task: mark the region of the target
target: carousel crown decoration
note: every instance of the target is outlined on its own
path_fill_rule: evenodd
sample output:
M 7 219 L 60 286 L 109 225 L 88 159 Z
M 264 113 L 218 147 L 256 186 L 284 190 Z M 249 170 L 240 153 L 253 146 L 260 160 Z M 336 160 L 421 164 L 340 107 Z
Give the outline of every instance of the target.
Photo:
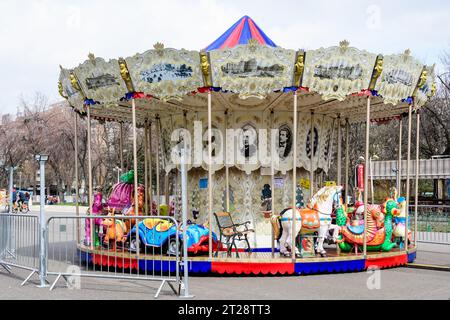
M 95 66 L 96 64 L 95 58 L 96 59 L 94 54 L 93 53 L 89 53 L 88 56 L 88 58 L 93 65 Z
M 403 58 L 404 62 L 405 62 L 409 59 L 411 54 L 411 50 L 410 49 L 406 49 L 403 54 Z
M 416 88 L 415 88 L 412 96 L 415 97 L 417 93 L 417 91 L 423 87 L 426 83 L 427 79 L 427 69 L 425 65 L 422 70 L 421 74 L 418 80 L 418 82 Z
M 348 41 L 344 39 L 342 42 L 341 40 L 339 44 L 340 50 L 342 54 L 346 52 L 350 44 L 349 41 Z
M 205 51 L 201 51 L 200 54 L 200 63 L 201 71 L 203 76 L 204 86 L 207 87 L 211 87 L 212 85 L 211 72 L 209 58 L 209 54 Z
M 120 57 L 118 61 L 121 76 L 126 85 L 128 92 L 134 92 L 134 88 L 132 82 L 131 76 L 128 69 L 127 64 L 124 58 Z
M 304 64 L 305 58 L 305 52 L 306 51 L 302 50 L 297 53 L 297 57 L 296 62 L 294 66 L 294 81 L 293 85 L 297 87 L 300 87 L 302 83 L 305 63 Z
M 81 88 L 79 84 L 79 82 L 74 72 L 72 71 L 70 71 L 70 75 L 69 76 L 72 87 L 77 91 L 81 92 Z
M 250 51 L 253 52 L 254 52 L 259 45 L 260 45 L 259 41 L 253 38 L 249 40 L 247 44 L 249 48 Z
M 376 83 L 381 74 L 383 70 L 383 64 L 384 60 L 382 55 L 378 55 L 376 59 L 375 65 L 373 71 L 371 79 L 369 86 L 369 90 L 374 90 Z
M 59 93 L 64 99 L 68 99 L 68 96 L 64 94 L 64 91 L 63 86 L 61 82 L 62 81 L 58 81 L 58 89 Z
M 164 53 L 164 44 L 159 42 L 158 42 L 153 46 L 159 56 L 162 57 Z

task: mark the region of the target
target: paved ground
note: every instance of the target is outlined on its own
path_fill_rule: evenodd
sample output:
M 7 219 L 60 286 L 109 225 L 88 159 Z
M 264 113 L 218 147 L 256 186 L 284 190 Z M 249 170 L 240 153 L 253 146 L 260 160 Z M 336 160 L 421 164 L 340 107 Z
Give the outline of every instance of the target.
M 233 300 L 248 299 L 254 300 L 269 299 L 350 299 L 354 300 L 365 299 L 450 299 L 450 272 L 405 268 L 381 270 L 379 281 L 379 289 L 369 289 L 367 284 L 373 284 L 374 275 L 365 272 L 355 273 L 282 277 L 190 277 L 190 292 L 195 295 L 195 299 Z M 61 279 L 55 290 L 51 292 L 47 289 L 36 288 L 37 276 L 32 277 L 32 282 L 20 288 L 20 284 L 27 275 L 26 271 L 13 268 L 14 274 L 9 274 L 0 266 L 0 299 L 148 299 L 152 299 L 160 283 L 153 282 L 82 278 L 80 290 L 70 290 L 65 287 L 65 283 Z M 420 243 L 416 263 L 446 265 L 450 266 L 450 246 L 439 246 Z M 60 215 L 62 210 L 66 214 L 71 212 L 74 208 L 50 206 L 47 211 L 48 215 Z M 177 299 L 167 285 L 161 293 L 160 299 Z M 53 282 L 54 277 L 48 279 Z

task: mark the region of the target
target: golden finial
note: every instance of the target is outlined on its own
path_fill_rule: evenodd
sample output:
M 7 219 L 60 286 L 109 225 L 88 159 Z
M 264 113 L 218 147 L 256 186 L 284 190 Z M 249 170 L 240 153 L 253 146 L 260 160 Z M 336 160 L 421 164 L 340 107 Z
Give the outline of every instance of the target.
M 128 92 L 134 92 L 134 89 L 131 78 L 125 59 L 124 60 L 121 56 L 118 61 L 121 76 L 125 83 L 127 88 Z
M 430 98 L 434 96 L 436 94 L 437 88 L 436 82 L 433 82 L 431 88 L 430 94 L 427 96 Z
M 344 53 L 348 48 L 350 43 L 348 43 L 350 42 L 344 39 L 342 42 L 341 40 L 339 44 L 341 53 Z
M 403 60 L 405 61 L 410 57 L 411 51 L 410 49 L 406 49 L 403 54 Z
M 297 53 L 297 58 L 296 62 L 294 66 L 294 86 L 299 87 L 301 86 L 302 78 L 304 70 L 304 67 L 305 63 L 304 64 L 305 56 L 305 52 L 302 50 Z
M 165 44 L 158 42 L 153 46 L 159 56 L 163 56 L 164 52 L 164 45 Z
M 375 88 L 376 83 L 381 74 L 383 70 L 383 61 L 384 63 L 383 57 L 382 55 L 378 55 L 376 59 L 375 65 L 373 71 L 371 79 L 369 86 L 369 90 L 374 90 Z
M 415 97 L 417 93 L 417 91 L 421 88 L 426 84 L 427 76 L 427 70 L 426 66 L 424 66 L 421 73 L 419 78 L 418 81 L 417 85 L 414 91 L 412 96 Z
M 210 65 L 209 60 L 208 53 L 204 51 L 201 51 L 200 54 L 200 64 L 204 82 L 205 87 L 211 87 L 212 85 L 210 70 Z
M 95 66 L 95 55 L 93 53 L 89 53 L 88 56 L 89 59 L 94 66 Z
M 59 93 L 62 97 L 66 99 L 68 98 L 64 93 L 63 87 L 61 81 L 58 81 L 58 89 Z
M 70 71 L 70 75 L 69 76 L 72 87 L 77 91 L 81 91 L 81 88 L 80 88 L 78 80 L 73 71 Z
M 257 46 L 261 45 L 260 44 L 259 41 L 253 38 L 249 40 L 247 44 L 248 45 L 251 52 L 254 52 L 256 50 Z

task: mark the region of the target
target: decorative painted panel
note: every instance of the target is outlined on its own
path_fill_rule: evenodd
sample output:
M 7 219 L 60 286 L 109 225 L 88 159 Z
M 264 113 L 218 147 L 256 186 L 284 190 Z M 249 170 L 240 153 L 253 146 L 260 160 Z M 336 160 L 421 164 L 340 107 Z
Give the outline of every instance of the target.
M 385 105 L 390 103 L 395 105 L 403 99 L 405 99 L 411 96 L 416 86 L 423 67 L 421 63 L 409 55 L 409 50 L 407 50 L 402 54 L 384 56 L 383 71 L 380 78 L 377 82 L 375 89 L 379 94 L 383 96 Z
M 103 103 L 115 103 L 125 96 L 127 89 L 125 84 L 122 79 L 119 68 L 118 60 L 114 59 L 107 62 L 103 59 L 98 57 L 94 58 L 92 55 L 91 58 L 78 66 L 74 71 L 78 78 L 84 92 L 88 98 Z
M 348 47 L 348 42 L 343 41 L 340 46 L 307 51 L 306 54 L 305 66 L 302 85 L 309 88 L 312 91 L 321 94 L 324 100 L 335 99 L 343 101 L 348 95 L 368 88 L 371 78 L 373 69 L 377 56 L 366 51 L 362 51 L 352 47 Z
M 274 91 L 282 89 L 291 85 L 293 76 L 293 69 L 295 61 L 295 51 L 285 49 L 278 47 L 275 48 L 263 45 L 253 43 L 248 45 L 240 45 L 231 49 L 219 50 L 215 50 L 210 52 L 213 86 L 234 92 L 239 93 L 239 98 L 244 99 L 251 97 L 264 98 L 268 94 Z
M 199 53 L 195 51 L 168 49 L 155 45 L 156 50 L 150 50 L 142 54 L 138 54 L 132 57 L 126 59 L 133 83 L 136 91 L 148 93 L 165 101 L 172 99 L 181 100 L 183 96 L 194 91 L 203 86 L 202 77 L 200 69 L 200 60 Z

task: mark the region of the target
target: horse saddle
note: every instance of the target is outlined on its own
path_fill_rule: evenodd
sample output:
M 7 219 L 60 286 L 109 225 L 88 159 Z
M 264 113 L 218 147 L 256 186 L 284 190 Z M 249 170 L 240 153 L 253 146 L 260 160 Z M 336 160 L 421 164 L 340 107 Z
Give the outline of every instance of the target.
M 355 225 L 351 225 L 347 226 L 347 229 L 352 233 L 356 235 L 360 235 L 361 234 L 364 232 L 364 225 L 360 225 L 354 226 Z
M 309 229 L 316 229 L 320 228 L 320 219 L 318 211 L 312 210 L 307 208 L 305 209 L 298 210 L 300 214 L 302 223 L 302 228 Z

